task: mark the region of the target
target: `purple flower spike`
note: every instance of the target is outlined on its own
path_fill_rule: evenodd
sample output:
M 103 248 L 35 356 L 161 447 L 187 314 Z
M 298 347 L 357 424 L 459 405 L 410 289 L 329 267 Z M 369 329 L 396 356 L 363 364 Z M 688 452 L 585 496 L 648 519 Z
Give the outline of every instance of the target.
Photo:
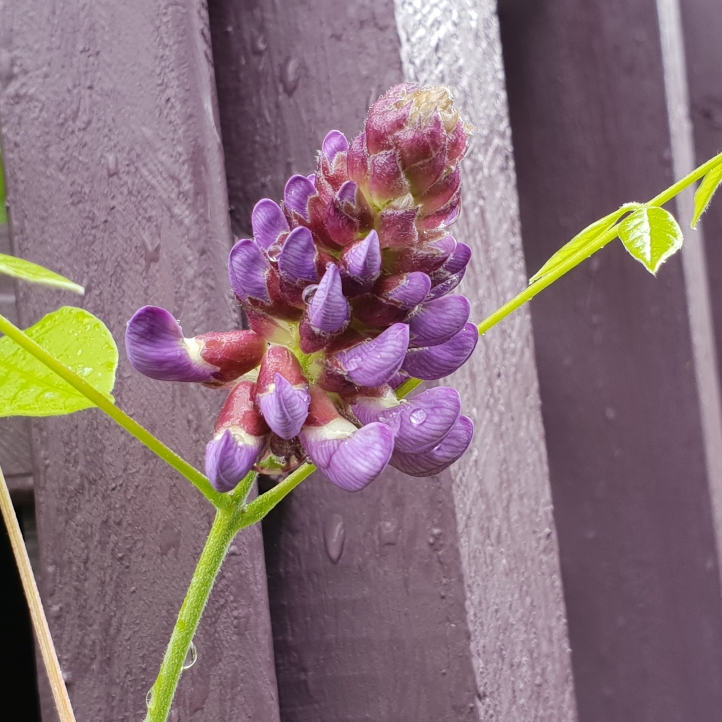
M 271 200 L 266 198 L 259 201 L 254 207 L 252 214 L 252 226 L 255 240 L 262 248 L 267 249 L 271 247 L 278 239 L 281 234 L 290 230 L 283 212 L 278 204 Z
M 338 153 L 348 151 L 349 147 L 348 140 L 342 132 L 337 130 L 331 130 L 326 136 L 322 145 L 322 153 L 332 167 L 335 159 Z
M 322 426 L 306 426 L 301 430 L 300 439 L 309 456 L 316 466 L 334 483 L 341 488 L 348 491 L 359 491 L 376 478 L 385 468 L 389 462 L 394 446 L 394 438 L 393 431 L 383 423 L 372 423 L 359 429 L 345 419 L 339 417 Z
M 309 221 L 308 201 L 316 192 L 315 186 L 312 180 L 305 176 L 299 175 L 293 175 L 287 182 L 284 191 L 284 199 L 286 207 L 300 215 Z
M 237 242 L 229 254 L 229 277 L 234 293 L 241 299 L 253 298 L 268 303 L 272 303 L 267 286 L 267 279 L 270 265 L 260 248 L 253 240 L 244 239 Z
M 343 293 L 341 277 L 337 266 L 330 262 L 326 267 L 326 271 L 308 305 L 308 317 L 312 327 L 317 331 L 332 333 L 340 331 L 347 323 L 350 317 L 350 310 L 349 305 Z
M 409 475 L 419 477 L 431 476 L 437 474 L 458 460 L 468 448 L 473 438 L 474 432 L 473 422 L 467 416 L 460 416 L 455 425 L 441 443 L 426 452 L 410 454 L 399 450 L 395 451 L 390 462 L 396 468 Z
M 372 387 L 379 386 L 387 382 L 401 367 L 407 352 L 409 340 L 409 328 L 406 324 L 396 323 L 387 329 L 374 339 L 365 341 L 350 349 L 337 353 L 332 362 L 343 370 L 348 378 L 356 385 Z
M 244 432 L 239 428 L 227 428 L 220 432 L 207 444 L 205 466 L 206 474 L 216 491 L 223 493 L 232 491 L 249 472 L 259 457 L 266 443 L 265 437 L 257 437 Z
M 135 369 L 151 378 L 170 381 L 208 382 L 213 380 L 218 368 L 203 360 L 200 354 L 203 346 L 192 339 L 185 339 L 181 327 L 171 313 L 164 309 L 152 306 L 145 306 L 137 311 L 129 322 L 126 332 L 126 347 L 128 358 Z
M 395 450 L 406 453 L 419 453 L 428 451 L 442 442 L 452 429 L 459 418 L 461 410 L 461 397 L 455 389 L 447 387 L 436 387 L 427 390 L 410 399 L 399 402 L 393 393 L 389 392 L 382 397 L 357 397 L 352 404 L 352 408 L 358 419 L 364 424 L 378 421 L 386 424 L 395 432 Z
M 316 268 L 316 250 L 311 231 L 305 227 L 301 226 L 293 230 L 285 241 L 278 260 L 278 268 L 283 278 L 292 283 L 296 283 L 300 281 L 307 281 L 314 282 L 318 281 L 318 274 Z
M 307 385 L 295 386 L 279 373 L 276 372 L 274 382 L 265 394 L 257 394 L 257 403 L 265 419 L 272 431 L 283 439 L 289 440 L 298 435 L 308 415 L 308 411 L 311 398 L 309 394 Z
M 424 300 L 429 294 L 431 287 L 431 280 L 427 274 L 420 272 L 412 272 L 405 274 L 399 278 L 399 282 L 396 287 L 381 294 L 382 298 L 389 300 L 406 309 L 412 309 Z
M 449 340 L 463 328 L 470 316 L 470 302 L 464 295 L 451 295 L 422 303 L 409 321 L 411 344 L 415 347 L 421 347 L 436 346 Z
M 358 281 L 372 282 L 379 276 L 382 266 L 382 259 L 379 239 L 376 231 L 371 231 L 365 238 L 344 249 L 342 257 L 342 267 L 347 275 Z
M 472 323 L 467 323 L 461 331 L 445 343 L 434 346 L 409 350 L 401 368 L 412 376 L 424 380 L 433 380 L 442 378 L 452 373 L 462 366 L 472 354 L 478 340 L 478 328 Z

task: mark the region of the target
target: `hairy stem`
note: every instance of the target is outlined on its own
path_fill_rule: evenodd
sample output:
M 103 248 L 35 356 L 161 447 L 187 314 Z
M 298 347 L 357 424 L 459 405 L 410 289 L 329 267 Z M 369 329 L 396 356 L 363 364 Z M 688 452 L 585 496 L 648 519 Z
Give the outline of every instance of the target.
M 218 510 L 179 614 L 157 678 L 150 692 L 150 700 L 145 722 L 166 722 L 189 649 L 208 599 L 229 547 L 237 532 L 239 508 L 226 508 Z
M 208 500 L 218 508 L 227 507 L 230 503 L 227 497 L 215 491 L 205 476 L 168 447 L 100 392 L 62 363 L 6 318 L 0 314 L 0 330 L 26 351 L 31 354 L 107 414 L 112 419 L 167 463 L 179 472 L 195 485 Z
M 60 722 L 76 722 L 65 684 L 57 655 L 51 635 L 22 534 L 2 470 L 0 467 L 0 507 L 6 526 L 28 604 L 35 634 L 48 677 L 54 701 L 57 709 Z

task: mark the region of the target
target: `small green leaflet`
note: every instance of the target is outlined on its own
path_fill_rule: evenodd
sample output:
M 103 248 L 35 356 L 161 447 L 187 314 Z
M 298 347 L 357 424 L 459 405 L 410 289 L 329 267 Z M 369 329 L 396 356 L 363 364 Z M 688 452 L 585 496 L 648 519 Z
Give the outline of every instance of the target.
M 67 290 L 83 295 L 85 291 L 83 287 L 56 273 L 34 263 L 12 256 L 0 254 L 0 273 L 19 279 L 35 283 Z
M 696 228 L 701 216 L 707 208 L 715 192 L 722 182 L 722 161 L 705 175 L 695 194 L 694 201 L 694 214 L 691 225 L 692 229 Z
M 118 360 L 117 346 L 107 327 L 97 318 L 81 308 L 64 307 L 45 317 L 26 331 L 27 335 L 111 400 Z M 69 414 L 95 405 L 33 356 L 18 346 L 9 337 L 1 337 L 0 342 L 0 417 L 13 416 L 47 416 Z
M 662 263 L 682 247 L 683 239 L 683 234 L 677 222 L 669 212 L 659 207 L 650 207 L 637 210 L 623 221 L 619 227 L 619 236 L 629 253 L 643 264 L 655 276 Z
M 639 203 L 628 203 L 606 216 L 593 223 L 581 231 L 550 258 L 537 273 L 533 275 L 529 281 L 530 285 L 549 275 L 568 260 L 575 256 L 580 255 L 578 262 L 579 264 L 595 251 L 594 242 L 616 222 L 627 211 L 641 207 Z

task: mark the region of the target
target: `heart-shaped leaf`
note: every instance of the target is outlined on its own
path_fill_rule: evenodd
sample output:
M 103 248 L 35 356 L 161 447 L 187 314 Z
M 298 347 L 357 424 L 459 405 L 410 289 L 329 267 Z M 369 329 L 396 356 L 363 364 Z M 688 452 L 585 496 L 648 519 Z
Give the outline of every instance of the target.
M 84 295 L 84 288 L 64 277 L 39 265 L 10 255 L 0 254 L 0 272 L 18 279 L 53 287 L 69 290 Z
M 715 192 L 722 182 L 722 161 L 705 175 L 695 194 L 694 201 L 694 213 L 691 225 L 692 228 L 696 228 L 700 218 L 707 208 Z
M 25 332 L 47 351 L 111 400 L 118 360 L 117 346 L 107 327 L 97 318 L 81 308 L 64 307 L 44 317 Z M 47 416 L 69 414 L 95 405 L 59 377 L 50 369 L 7 337 L 0 339 L 0 416 Z
M 662 263 L 682 247 L 683 239 L 682 231 L 674 217 L 667 210 L 657 207 L 650 207 L 637 210 L 623 221 L 619 227 L 619 236 L 629 253 L 646 267 L 652 274 L 656 274 Z
M 549 259 L 536 274 L 529 279 L 529 286 L 551 273 L 573 256 L 579 255 L 579 264 L 595 251 L 594 242 L 618 220 L 627 211 L 641 207 L 638 203 L 629 203 L 583 229 Z

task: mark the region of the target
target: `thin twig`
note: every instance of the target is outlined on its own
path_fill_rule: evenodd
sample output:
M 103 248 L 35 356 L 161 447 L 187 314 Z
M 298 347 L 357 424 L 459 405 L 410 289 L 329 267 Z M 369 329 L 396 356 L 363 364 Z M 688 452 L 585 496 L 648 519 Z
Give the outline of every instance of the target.
M 41 600 L 21 531 L 4 476 L 0 467 L 0 505 L 30 611 L 32 622 L 49 680 L 53 696 L 61 722 L 76 722 Z

